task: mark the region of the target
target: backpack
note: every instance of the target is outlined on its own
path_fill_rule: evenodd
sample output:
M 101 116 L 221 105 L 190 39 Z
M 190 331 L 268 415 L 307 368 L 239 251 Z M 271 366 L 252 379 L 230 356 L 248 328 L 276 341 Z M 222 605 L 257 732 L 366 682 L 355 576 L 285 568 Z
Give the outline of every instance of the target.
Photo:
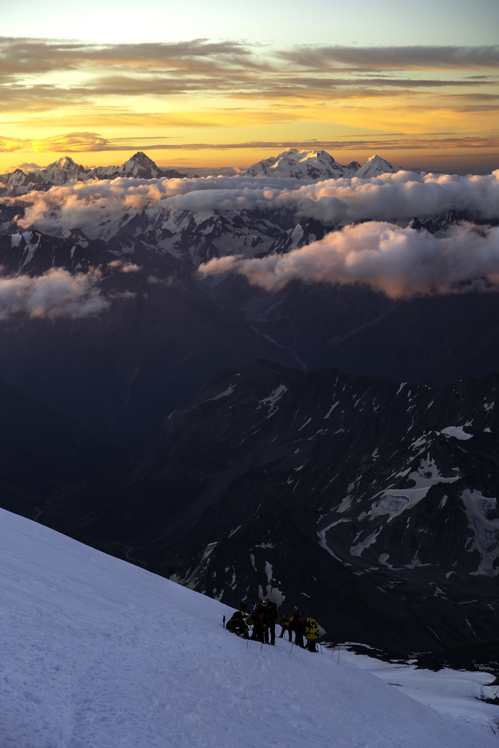
M 257 625 L 261 626 L 265 625 L 266 621 L 266 613 L 265 608 L 260 603 L 256 605 L 254 610 L 252 614 L 254 620 Z

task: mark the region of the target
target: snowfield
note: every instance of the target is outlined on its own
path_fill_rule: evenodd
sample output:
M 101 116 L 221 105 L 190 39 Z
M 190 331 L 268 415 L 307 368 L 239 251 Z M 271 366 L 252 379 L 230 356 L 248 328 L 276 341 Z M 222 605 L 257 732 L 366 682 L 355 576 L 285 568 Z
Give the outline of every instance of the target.
M 490 705 L 490 724 L 477 724 L 443 714 L 411 698 L 345 658 L 303 651 L 278 638 L 275 648 L 236 638 L 222 627 L 222 616 L 232 614 L 226 606 L 143 570 L 103 554 L 23 518 L 0 509 L 0 551 L 1 573 L 0 748 L 251 748 L 287 748 L 498 748 L 499 736 L 493 734 L 492 717 L 498 710 Z

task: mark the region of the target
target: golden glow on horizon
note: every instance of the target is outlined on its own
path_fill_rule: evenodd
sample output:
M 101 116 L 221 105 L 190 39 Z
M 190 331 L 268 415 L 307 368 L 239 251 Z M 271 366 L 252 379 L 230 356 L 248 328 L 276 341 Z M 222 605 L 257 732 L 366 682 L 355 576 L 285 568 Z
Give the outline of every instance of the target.
M 191 168 L 206 166 L 245 166 L 290 147 L 323 147 L 339 160 L 362 160 L 376 152 L 401 165 L 425 168 L 439 160 L 471 166 L 474 159 L 480 168 L 499 168 L 499 47 L 368 47 L 304 47 L 270 53 L 236 42 L 197 41 L 167 44 L 132 44 L 102 45 L 44 40 L 0 39 L 3 63 L 0 75 L 0 173 L 27 161 L 45 165 L 67 153 L 85 166 L 121 163 L 138 150 L 143 150 L 159 164 Z

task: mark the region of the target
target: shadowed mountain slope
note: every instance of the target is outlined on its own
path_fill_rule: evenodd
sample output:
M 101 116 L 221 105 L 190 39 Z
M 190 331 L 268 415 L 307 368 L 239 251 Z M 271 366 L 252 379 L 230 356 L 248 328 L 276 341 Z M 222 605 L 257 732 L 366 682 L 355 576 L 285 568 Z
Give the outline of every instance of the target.
M 329 638 L 364 641 L 391 650 L 446 648 L 490 639 L 498 623 L 499 517 L 496 500 L 499 483 L 499 376 L 464 382 L 444 390 L 347 375 L 331 369 L 305 373 L 262 361 L 239 371 L 220 371 L 196 397 L 175 411 L 112 472 L 80 494 L 49 505 L 41 520 L 89 543 L 113 552 L 233 605 L 246 596 L 269 595 L 280 603 L 296 605 L 326 622 Z
M 0 474 L 0 501 L 3 508 L 34 519 L 38 518 L 44 505 L 59 495 L 67 493 L 109 468 L 110 463 L 118 458 L 120 451 L 106 439 L 103 434 L 72 417 L 51 408 L 42 402 L 0 381 L 0 451 L 2 455 Z

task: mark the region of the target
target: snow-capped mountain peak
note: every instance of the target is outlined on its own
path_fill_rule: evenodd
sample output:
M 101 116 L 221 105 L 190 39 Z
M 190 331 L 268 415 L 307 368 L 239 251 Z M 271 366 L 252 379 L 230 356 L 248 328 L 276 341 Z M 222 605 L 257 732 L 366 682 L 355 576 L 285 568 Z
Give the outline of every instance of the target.
M 315 179 L 332 179 L 347 176 L 352 176 L 355 169 L 351 169 L 352 165 L 344 166 L 335 161 L 333 157 L 324 150 L 300 150 L 295 147 L 284 151 L 276 157 L 265 159 L 251 166 L 246 172 L 245 176 L 270 176 L 282 178 Z
M 82 166 L 77 164 L 68 156 L 64 156 L 59 159 L 48 166 L 40 172 L 40 176 L 46 181 L 56 185 L 60 185 L 72 180 L 79 180 L 88 179 L 89 171 Z
M 162 170 L 148 157 L 142 152 L 138 152 L 125 162 L 121 168 L 122 174 L 139 178 L 157 178 L 162 176 L 163 174 Z
M 1 180 L 5 186 L 11 188 L 18 187 L 24 184 L 26 179 L 26 175 L 21 169 L 17 168 L 17 169 L 2 176 Z
M 281 178 L 291 178 L 317 180 L 333 179 L 354 177 L 367 178 L 378 176 L 383 173 L 395 173 L 401 169 L 375 154 L 361 167 L 356 160 L 345 166 L 338 163 L 330 154 L 323 150 L 314 150 L 310 151 L 291 148 L 274 157 L 264 159 L 250 167 L 245 173 L 246 176 L 269 176 Z
M 186 175 L 173 170 L 163 170 L 156 165 L 154 161 L 142 152 L 137 152 L 121 166 L 114 165 L 97 167 L 88 169 L 78 164 L 69 156 L 64 156 L 44 168 L 38 168 L 26 173 L 20 169 L 0 176 L 0 191 L 13 196 L 24 194 L 31 190 L 38 190 L 45 191 L 56 185 L 59 186 L 74 181 L 86 181 L 90 179 L 108 180 L 122 177 L 129 178 L 149 179 L 170 178 L 181 178 Z
M 51 164 L 51 166 L 56 166 L 61 169 L 82 168 L 77 166 L 76 162 L 69 156 L 64 156 L 59 159 Z
M 120 177 L 144 179 L 171 178 L 180 178 L 186 176 L 174 170 L 163 170 L 157 166 L 155 162 L 142 152 L 137 152 L 121 166 L 96 167 L 91 173 L 92 177 L 100 179 L 114 179 Z
M 378 155 L 374 155 L 365 162 L 363 166 L 359 168 L 355 174 L 356 178 L 370 178 L 378 176 L 385 173 L 394 173 L 401 171 L 401 167 L 392 164 Z
M 86 181 L 90 179 L 109 180 L 120 178 L 154 179 L 171 178 L 177 179 L 187 176 L 172 169 L 166 170 L 161 168 L 143 152 L 137 152 L 122 165 L 101 166 L 90 169 L 78 164 L 69 156 L 64 156 L 44 168 L 36 168 L 26 173 L 20 169 L 0 176 L 0 194 L 15 196 L 34 190 L 46 191 L 52 187 L 76 181 Z M 259 161 L 244 172 L 243 176 L 254 177 L 266 177 L 296 179 L 306 181 L 314 181 L 357 177 L 367 179 L 386 173 L 393 173 L 400 171 L 400 167 L 394 165 L 377 155 L 373 156 L 361 167 L 356 160 L 345 166 L 337 162 L 332 155 L 323 150 L 301 150 L 297 148 L 290 148 L 277 155 Z

